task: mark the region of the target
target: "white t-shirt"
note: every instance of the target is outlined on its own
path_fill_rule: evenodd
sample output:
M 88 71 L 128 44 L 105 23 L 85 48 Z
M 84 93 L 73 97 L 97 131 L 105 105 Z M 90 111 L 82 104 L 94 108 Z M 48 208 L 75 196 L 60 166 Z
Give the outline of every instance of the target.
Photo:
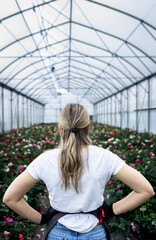
M 72 185 L 66 192 L 61 186 L 59 164 L 58 159 L 59 149 L 49 150 L 46 151 L 37 157 L 33 162 L 28 165 L 27 170 L 34 178 L 38 180 L 42 180 L 46 185 L 49 195 L 50 205 L 55 209 L 64 212 L 74 213 L 79 212 L 88 212 L 96 209 L 102 205 L 104 200 L 104 196 L 103 196 L 106 184 L 109 180 L 111 176 L 117 174 L 120 169 L 122 168 L 125 163 L 122 159 L 108 150 L 96 146 L 90 145 L 88 148 L 88 166 L 87 163 L 87 149 L 83 149 L 84 168 L 84 172 L 81 179 L 81 191 L 77 194 L 75 190 Z M 68 228 L 75 231 L 83 233 L 91 230 L 97 225 L 98 221 L 96 217 L 91 214 L 77 213 L 79 214 L 68 214 L 59 219 L 59 222 Z

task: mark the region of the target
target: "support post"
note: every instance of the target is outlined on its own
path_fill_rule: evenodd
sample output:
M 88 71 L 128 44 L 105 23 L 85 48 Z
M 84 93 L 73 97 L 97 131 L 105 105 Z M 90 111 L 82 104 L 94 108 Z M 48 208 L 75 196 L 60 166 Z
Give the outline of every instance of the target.
M 127 90 L 127 128 L 129 128 L 129 92 L 127 88 L 126 92 Z
M 150 79 L 146 80 L 148 81 L 148 134 L 150 131 Z
M 136 84 L 136 129 L 138 132 L 138 123 L 139 125 L 138 118 L 138 84 Z
M 13 127 L 13 92 L 11 91 L 10 101 L 10 105 L 11 117 L 10 116 L 11 124 L 11 130 Z
M 2 133 L 4 133 L 4 89 L 2 86 Z
M 120 95 L 120 126 L 122 129 L 122 98 L 123 92 L 121 92 Z

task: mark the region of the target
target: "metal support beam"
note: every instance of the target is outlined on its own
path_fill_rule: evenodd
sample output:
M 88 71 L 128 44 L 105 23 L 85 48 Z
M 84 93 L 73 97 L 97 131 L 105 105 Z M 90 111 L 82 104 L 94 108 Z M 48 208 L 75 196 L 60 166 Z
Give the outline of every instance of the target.
M 150 111 L 151 113 L 150 108 L 150 79 L 148 79 L 148 132 L 150 132 Z
M 2 109 L 2 133 L 4 133 L 4 89 L 2 86 L 2 107 L 1 105 Z
M 127 90 L 127 128 L 129 128 L 129 92 L 127 88 L 126 92 Z
M 17 128 L 19 128 L 19 94 L 17 94 Z
M 74 1 L 70 0 L 70 13 L 69 28 L 69 58 L 67 59 L 69 59 L 68 74 L 68 91 L 70 91 L 70 75 L 71 61 L 71 43 L 72 29 L 72 10 L 73 6 L 72 8 L 72 2 Z
M 13 88 L 12 88 L 9 86 L 0 82 L 0 86 L 3 88 L 7 89 L 16 93 L 27 98 L 28 99 L 29 99 L 43 106 L 44 106 L 44 104 L 26 95 L 22 93 L 21 93 Z
M 138 116 L 138 84 L 136 84 L 136 129 L 138 132 L 138 128 L 139 124 L 138 120 L 139 118 L 140 120 L 140 115 L 138 119 Z
M 22 120 L 22 125 L 24 128 L 25 120 L 25 113 L 24 115 L 25 111 L 24 101 L 24 97 L 22 97 L 22 109 L 23 113 L 22 111 L 23 115 L 23 120 L 22 118 L 23 122 Z
M 10 107 L 11 115 L 10 119 L 11 123 L 11 130 L 13 127 L 13 93 L 11 90 L 10 103 Z
M 120 126 L 122 129 L 122 122 L 123 124 L 122 117 L 122 91 L 120 94 Z
M 156 72 L 138 81 L 137 82 L 130 85 L 124 88 L 123 88 L 120 90 L 102 99 L 96 102 L 95 103 L 95 104 L 101 102 L 103 100 L 110 98 L 112 96 L 116 95 L 116 94 L 128 89 L 142 82 L 155 76 L 156 76 Z

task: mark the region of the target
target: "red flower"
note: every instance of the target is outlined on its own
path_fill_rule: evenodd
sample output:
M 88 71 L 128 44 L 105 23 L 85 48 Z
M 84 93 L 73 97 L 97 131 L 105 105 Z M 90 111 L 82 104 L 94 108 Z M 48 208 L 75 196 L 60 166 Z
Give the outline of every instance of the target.
M 35 159 L 32 157 L 30 157 L 29 162 L 33 162 L 31 161 Z
M 19 239 L 22 240 L 24 239 L 22 234 L 19 234 Z
M 113 184 L 114 182 L 114 180 L 111 180 L 107 183 L 109 184 Z

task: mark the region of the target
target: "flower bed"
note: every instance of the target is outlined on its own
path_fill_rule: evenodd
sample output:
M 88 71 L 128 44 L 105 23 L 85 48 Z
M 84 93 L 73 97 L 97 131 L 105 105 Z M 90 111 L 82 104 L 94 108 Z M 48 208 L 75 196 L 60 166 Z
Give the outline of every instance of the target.
M 2 199 L 4 193 L 6 189 L 16 176 L 22 172 L 26 168 L 29 163 L 46 149 L 52 149 L 58 145 L 59 137 L 56 124 L 42 124 L 33 126 L 30 128 L 23 128 L 15 130 L 11 130 L 8 134 L 0 135 L 0 191 L 0 198 Z M 92 123 L 90 133 L 94 145 L 97 145 L 106 148 L 120 156 L 125 162 L 142 173 L 151 183 L 154 187 L 155 181 L 154 170 L 154 166 L 156 147 L 156 135 L 145 133 L 140 133 L 127 129 L 122 129 L 115 127 L 94 123 Z M 109 223 L 112 232 L 124 232 L 125 236 L 129 236 L 130 232 L 134 232 L 142 239 L 153 239 L 154 237 L 156 224 L 155 219 L 155 214 L 156 210 L 154 197 L 142 206 L 122 216 L 113 218 Z M 0 239 L 21 239 L 19 240 L 25 239 L 30 240 L 34 237 L 36 225 L 18 216 L 5 205 L 1 200 L 0 204 Z M 122 198 L 130 192 L 129 188 L 114 178 L 111 178 L 107 185 L 105 193 L 106 200 L 108 203 L 112 203 Z M 41 212 L 44 203 L 42 203 L 38 206 L 36 206 L 36 197 L 39 193 L 45 195 L 45 187 L 43 183 L 39 182 L 23 198 L 33 207 Z M 36 234 L 36 239 L 40 239 L 40 235 Z

